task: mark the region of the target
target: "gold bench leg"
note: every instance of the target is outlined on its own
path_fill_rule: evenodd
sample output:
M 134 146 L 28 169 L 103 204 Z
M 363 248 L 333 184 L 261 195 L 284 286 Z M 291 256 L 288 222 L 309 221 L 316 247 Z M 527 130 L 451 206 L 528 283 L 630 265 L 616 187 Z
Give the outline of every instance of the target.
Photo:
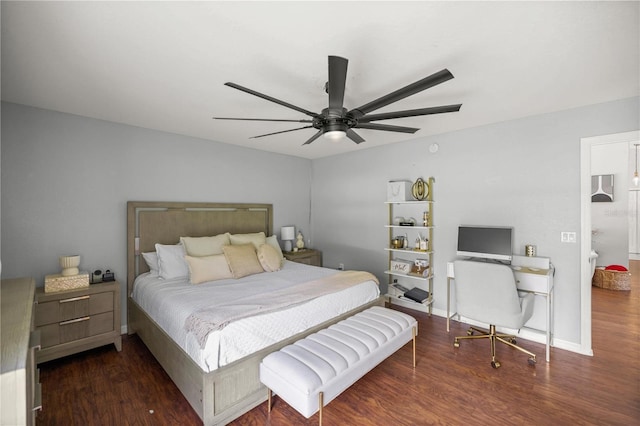
M 268 410 L 269 414 L 271 412 L 272 404 L 272 393 L 271 389 L 268 388 Z
M 323 392 L 319 392 L 319 426 L 322 426 L 323 410 Z
M 417 332 L 415 325 L 412 329 L 413 343 L 413 368 L 417 367 L 416 366 L 416 330 Z

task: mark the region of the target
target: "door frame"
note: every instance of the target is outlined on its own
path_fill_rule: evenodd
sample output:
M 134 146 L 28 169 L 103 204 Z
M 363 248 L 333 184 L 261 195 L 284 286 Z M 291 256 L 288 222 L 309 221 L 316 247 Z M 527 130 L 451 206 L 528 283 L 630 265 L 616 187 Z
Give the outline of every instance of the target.
M 640 131 L 627 132 L 591 137 L 581 138 L 580 148 L 581 156 L 580 178 L 581 196 L 581 242 L 580 246 L 581 272 L 581 353 L 593 356 L 591 327 L 592 325 L 591 294 L 592 279 L 590 266 L 591 240 L 591 228 L 592 224 L 591 211 L 591 148 L 596 145 L 618 143 L 624 142 L 629 143 L 640 140 Z

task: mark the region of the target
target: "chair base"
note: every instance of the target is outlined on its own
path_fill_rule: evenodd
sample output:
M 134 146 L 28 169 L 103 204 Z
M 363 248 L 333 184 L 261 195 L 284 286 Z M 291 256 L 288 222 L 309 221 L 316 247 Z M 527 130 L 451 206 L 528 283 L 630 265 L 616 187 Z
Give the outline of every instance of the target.
M 481 339 L 486 338 L 490 340 L 491 346 L 491 366 L 494 368 L 499 368 L 501 364 L 496 358 L 496 340 L 506 345 L 516 349 L 529 355 L 528 363 L 532 365 L 536 365 L 536 355 L 529 351 L 521 347 L 516 345 L 516 336 L 509 334 L 502 334 L 496 333 L 496 329 L 495 325 L 490 325 L 489 331 L 484 330 L 476 327 L 471 326 L 467 332 L 467 336 L 459 336 L 454 338 L 454 347 L 459 348 L 461 339 Z M 474 336 L 474 332 L 479 334 Z

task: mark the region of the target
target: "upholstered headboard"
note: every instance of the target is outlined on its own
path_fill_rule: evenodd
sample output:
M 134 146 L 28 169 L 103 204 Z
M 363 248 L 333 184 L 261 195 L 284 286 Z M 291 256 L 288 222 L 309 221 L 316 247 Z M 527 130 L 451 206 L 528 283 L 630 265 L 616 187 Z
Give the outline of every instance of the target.
M 129 201 L 127 205 L 127 296 L 131 294 L 134 280 L 140 274 L 149 270 L 140 253 L 155 251 L 155 244 L 177 244 L 181 236 L 197 237 L 202 236 L 211 236 L 227 232 L 234 233 L 250 233 L 263 231 L 268 236 L 272 234 L 273 228 L 273 208 L 271 204 L 225 203 L 169 202 L 143 202 Z

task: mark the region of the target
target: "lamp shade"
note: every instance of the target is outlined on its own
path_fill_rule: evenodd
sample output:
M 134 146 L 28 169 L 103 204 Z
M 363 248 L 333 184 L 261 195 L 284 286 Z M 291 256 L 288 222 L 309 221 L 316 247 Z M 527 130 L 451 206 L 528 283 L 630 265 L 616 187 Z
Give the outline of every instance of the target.
M 295 227 L 293 226 L 285 226 L 281 228 L 281 238 L 284 242 L 285 241 L 289 240 L 290 241 L 295 239 Z

